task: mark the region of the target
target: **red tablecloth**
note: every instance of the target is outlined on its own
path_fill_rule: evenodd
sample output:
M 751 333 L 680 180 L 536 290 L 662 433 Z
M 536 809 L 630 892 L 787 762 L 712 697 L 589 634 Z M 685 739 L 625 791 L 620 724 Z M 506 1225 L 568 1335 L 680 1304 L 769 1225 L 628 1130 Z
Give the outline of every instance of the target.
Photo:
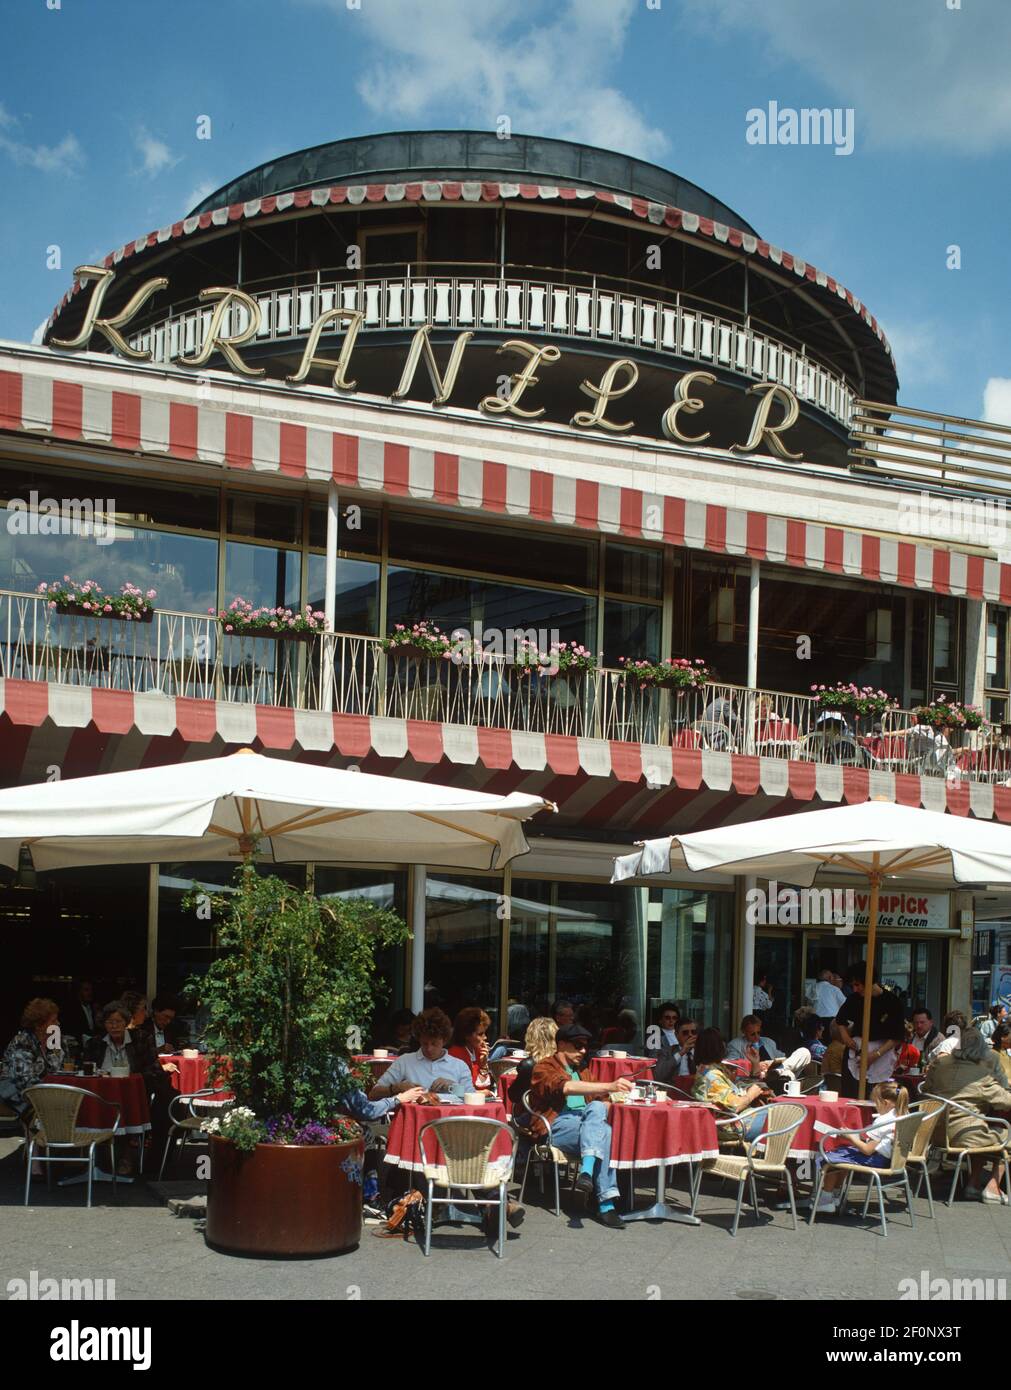
M 120 1104 L 120 1130 L 129 1133 L 139 1133 L 151 1129 L 150 1111 L 144 1076 L 132 1073 L 129 1077 L 86 1077 L 65 1073 L 45 1075 L 42 1084 L 56 1084 L 71 1085 Z M 81 1128 L 110 1128 L 114 1120 L 114 1111 L 85 1099 L 78 1114 L 77 1125 Z
M 354 1055 L 352 1060 L 357 1063 L 368 1065 L 373 1074 L 373 1083 L 377 1082 L 380 1078 L 396 1059 L 395 1057 L 379 1058 L 367 1054 L 362 1055 Z
M 672 1101 L 648 1105 L 629 1103 L 611 1104 L 609 1117 L 612 1130 L 611 1163 L 617 1169 L 637 1169 L 697 1161 L 718 1156 L 718 1138 L 713 1114 L 703 1107 Z
M 592 1081 L 613 1081 L 624 1076 L 635 1076 L 644 1080 L 651 1075 L 657 1059 L 630 1057 L 625 1058 L 595 1057 L 590 1064 L 588 1079 Z
M 923 1074 L 902 1072 L 895 1075 L 893 1079 L 908 1090 L 911 1101 L 917 1098 L 920 1086 L 923 1080 Z
M 179 1093 L 188 1095 L 222 1084 L 213 1082 L 209 1079 L 209 1068 L 213 1058 L 208 1055 L 201 1055 L 195 1058 L 187 1058 L 179 1054 L 162 1054 L 159 1059 L 163 1063 L 173 1063 L 178 1067 L 178 1072 L 168 1073 L 173 1089 Z M 215 1103 L 234 1099 L 232 1092 L 224 1091 L 215 1099 Z
M 838 1102 L 827 1102 L 812 1096 L 791 1097 L 785 1095 L 776 1097 L 775 1103 L 787 1103 L 800 1104 L 807 1112 L 805 1119 L 795 1135 L 789 1153 L 796 1156 L 818 1154 L 821 1140 L 825 1132 L 817 1127 L 820 1125 L 830 1129 L 842 1127 L 860 1129 L 871 1123 L 874 1113 L 873 1106 L 860 1104 L 855 1101 L 840 1098 Z M 772 1127 L 779 1127 L 771 1116 Z M 837 1143 L 847 1143 L 843 1137 Z
M 508 1093 L 509 1087 L 513 1084 L 517 1075 L 516 1071 L 500 1074 L 497 1082 L 498 1094 L 499 1099 L 508 1110 L 513 1103 L 509 1100 Z
M 388 1132 L 385 1162 L 416 1172 L 421 1170 L 419 1150 L 419 1133 L 425 1125 L 436 1119 L 459 1116 L 488 1118 L 504 1122 L 508 1119 L 505 1108 L 498 1100 L 478 1106 L 458 1105 L 421 1105 L 410 1103 L 397 1109 Z M 492 1160 L 507 1157 L 511 1151 L 511 1141 L 502 1133 L 492 1151 Z M 441 1157 L 441 1149 L 430 1135 L 426 1142 L 426 1152 L 433 1157 Z

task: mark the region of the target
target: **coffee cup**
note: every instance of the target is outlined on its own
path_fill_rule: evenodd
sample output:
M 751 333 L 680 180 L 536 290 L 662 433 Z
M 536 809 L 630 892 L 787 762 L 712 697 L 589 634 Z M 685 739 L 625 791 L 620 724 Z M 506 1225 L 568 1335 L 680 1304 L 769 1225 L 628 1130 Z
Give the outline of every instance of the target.
M 655 1098 L 658 1103 L 665 1103 L 670 1102 L 671 1097 L 669 1092 L 662 1090 L 658 1090 L 656 1094 Z
M 793 1097 L 798 1097 L 801 1093 L 801 1085 L 799 1080 L 795 1079 L 787 1082 L 784 1088 L 784 1094 Z
M 377 1047 L 373 1049 L 373 1056 L 378 1059 L 385 1059 L 389 1057 L 389 1049 Z
M 473 1092 L 464 1094 L 464 1102 L 468 1105 L 482 1105 L 486 1098 L 484 1092 Z
M 819 1094 L 819 1098 L 824 1101 L 833 1103 L 839 1101 L 839 1093 L 836 1091 L 826 1090 L 822 1089 Z
M 617 1050 L 611 1050 L 611 1056 L 616 1059 L 626 1059 L 628 1055 L 627 1051 Z
M 181 1052 L 181 1056 L 186 1059 L 196 1059 L 200 1055 L 198 1050 L 194 1048 L 183 1048 Z

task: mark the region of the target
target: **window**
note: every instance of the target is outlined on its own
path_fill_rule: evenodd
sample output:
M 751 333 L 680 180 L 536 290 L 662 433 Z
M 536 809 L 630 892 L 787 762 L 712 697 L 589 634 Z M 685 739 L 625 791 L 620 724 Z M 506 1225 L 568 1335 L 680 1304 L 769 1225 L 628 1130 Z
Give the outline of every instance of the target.
M 373 636 L 378 632 L 379 583 L 380 565 L 374 562 L 337 558 L 336 597 L 334 631 Z M 323 611 L 325 599 L 325 557 L 314 553 L 308 556 L 308 602 L 314 610 Z
M 301 558 L 298 552 L 230 541 L 226 545 L 226 565 L 224 607 L 235 597 L 241 597 L 252 603 L 254 607 L 289 607 L 296 610 L 300 605 L 300 580 Z
M 594 648 L 597 600 L 579 593 L 530 588 L 495 580 L 391 567 L 388 573 L 387 624 L 390 630 L 398 623 L 412 623 L 427 618 L 447 633 L 459 628 L 476 635 L 480 630 L 489 646 L 492 629 L 501 635 L 498 641 L 506 648 L 508 629 L 523 633 L 533 630 L 539 645 L 549 645 L 553 639 L 578 642 Z
M 536 533 L 520 529 L 473 524 L 466 521 L 446 521 L 432 516 L 392 513 L 389 522 L 389 554 L 392 561 L 411 562 L 509 578 L 594 589 L 597 583 L 597 543 L 564 536 Z

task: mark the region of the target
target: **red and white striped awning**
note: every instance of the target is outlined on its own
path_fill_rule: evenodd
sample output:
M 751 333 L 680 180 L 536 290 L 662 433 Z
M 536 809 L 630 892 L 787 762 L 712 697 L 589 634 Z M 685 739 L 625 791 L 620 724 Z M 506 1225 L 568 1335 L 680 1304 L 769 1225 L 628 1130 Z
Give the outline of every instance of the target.
M 750 233 L 673 206 L 638 197 L 584 187 L 496 182 L 423 181 L 412 183 L 319 187 L 263 197 L 205 212 L 173 223 L 127 243 L 105 257 L 103 264 L 109 269 L 123 261 L 172 240 L 182 239 L 215 227 L 301 209 L 332 205 L 374 203 L 494 202 L 505 201 L 597 201 L 654 225 L 715 241 L 761 259 L 836 295 L 864 320 L 892 358 L 890 345 L 876 319 L 862 302 L 834 278 L 800 258 Z M 82 286 L 75 281 L 47 321 L 46 330 Z
M 939 811 L 1011 822 L 1011 787 L 754 756 L 548 734 L 191 699 L 7 679 L 0 682 L 0 712 L 7 739 L 0 735 L 0 757 L 9 780 L 40 780 L 48 774 L 38 755 L 58 765 L 61 777 L 115 769 L 144 764 L 148 743 L 168 752 L 154 761 L 219 752 L 222 747 L 249 746 L 326 761 L 339 758 L 415 768 L 437 780 L 457 769 L 476 769 L 484 787 L 533 789 L 559 803 L 582 824 L 612 826 L 617 823 L 658 823 L 701 793 L 714 793 L 713 803 L 766 797 L 786 810 L 813 803 L 858 803 L 877 798 Z M 47 741 L 55 728 L 66 742 L 81 734 L 69 767 Z M 34 730 L 40 733 L 36 756 L 29 756 Z M 112 759 L 101 766 L 87 765 L 101 758 Z
M 197 392 L 191 378 L 180 378 L 176 395 L 174 374 L 144 366 L 117 373 L 131 389 L 116 389 L 95 359 L 71 361 L 55 352 L 40 372 L 37 360 L 50 350 L 36 349 L 29 372 L 15 354 L 0 355 L 0 430 L 227 468 L 325 482 L 334 479 L 342 488 L 625 536 L 1011 606 L 1011 565 L 983 555 L 673 495 L 595 481 L 594 440 L 586 440 L 586 467 L 581 477 L 555 470 L 545 450 L 533 464 L 526 453 L 509 463 L 437 450 L 382 436 L 382 416 L 362 435 L 295 422 L 289 407 L 248 383 L 211 384 Z M 654 473 L 658 486 L 677 487 L 677 472 Z M 158 389 L 144 390 L 147 371 Z M 246 397 L 250 409 L 235 408 Z

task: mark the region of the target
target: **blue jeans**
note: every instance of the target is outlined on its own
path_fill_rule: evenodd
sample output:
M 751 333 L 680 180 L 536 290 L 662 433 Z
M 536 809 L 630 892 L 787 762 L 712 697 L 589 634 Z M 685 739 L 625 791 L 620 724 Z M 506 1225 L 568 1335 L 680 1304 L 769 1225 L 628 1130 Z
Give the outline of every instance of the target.
M 602 1202 L 612 1200 L 618 1196 L 616 1173 L 610 1166 L 612 1130 L 607 1120 L 607 1106 L 600 1101 L 591 1101 L 584 1107 L 574 1110 L 566 1110 L 551 1122 L 551 1144 L 568 1154 L 592 1157 L 597 1160 L 594 1166 L 594 1179 L 597 1198 Z

